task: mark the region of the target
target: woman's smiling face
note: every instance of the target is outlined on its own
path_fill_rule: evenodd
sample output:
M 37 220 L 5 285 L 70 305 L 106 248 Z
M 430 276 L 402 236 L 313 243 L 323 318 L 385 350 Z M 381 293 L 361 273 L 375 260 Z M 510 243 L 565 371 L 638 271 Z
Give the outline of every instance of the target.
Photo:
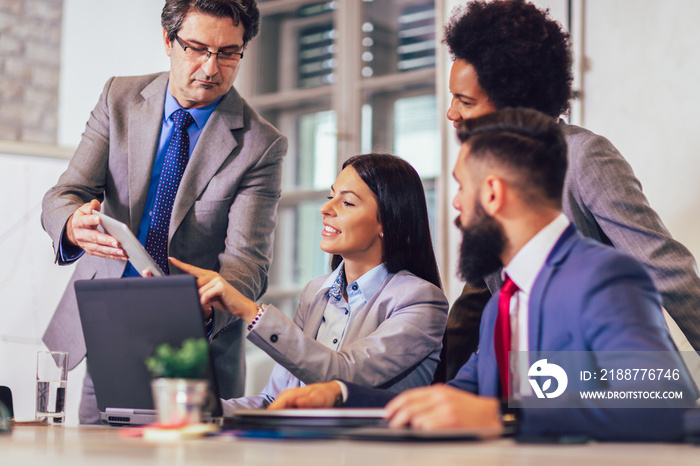
M 367 265 L 379 265 L 382 261 L 382 254 L 383 250 L 381 237 L 382 227 L 379 217 L 378 204 L 374 194 L 352 166 L 347 166 L 338 176 L 335 183 L 331 188 L 328 200 L 321 208 L 323 223 L 322 239 L 320 245 L 321 249 L 325 252 L 342 256 L 346 262 L 352 261 Z

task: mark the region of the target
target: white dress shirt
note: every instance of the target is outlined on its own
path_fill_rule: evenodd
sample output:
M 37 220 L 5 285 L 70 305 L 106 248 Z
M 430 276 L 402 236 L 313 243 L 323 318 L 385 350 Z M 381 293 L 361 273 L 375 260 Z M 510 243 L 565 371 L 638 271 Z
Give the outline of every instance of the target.
M 331 287 L 330 293 L 331 297 L 328 302 L 317 334 L 316 340 L 333 350 L 338 351 L 342 344 L 347 330 L 358 311 L 372 298 L 388 275 L 388 271 L 383 263 L 368 271 L 352 283 L 347 284 L 347 301 L 343 295 L 345 285 L 344 262 L 342 262 L 323 284 L 321 290 Z
M 518 287 L 510 302 L 511 348 L 509 363 L 511 374 L 512 396 L 517 398 L 521 395 L 530 394 L 531 390 L 526 374 L 529 363 L 526 353 L 529 349 L 528 335 L 529 327 L 528 322 L 530 294 L 535 281 L 546 261 L 554 246 L 570 223 L 565 214 L 560 214 L 526 243 L 503 270 Z M 523 373 L 523 368 L 525 376 L 520 378 L 519 374 Z

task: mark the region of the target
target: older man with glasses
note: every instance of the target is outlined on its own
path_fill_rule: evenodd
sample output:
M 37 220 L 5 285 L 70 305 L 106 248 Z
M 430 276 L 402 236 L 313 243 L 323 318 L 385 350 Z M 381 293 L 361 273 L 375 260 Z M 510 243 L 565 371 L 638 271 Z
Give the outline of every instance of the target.
M 99 210 L 129 225 L 165 273 L 180 273 L 168 264 L 169 255 L 203 268 L 215 270 L 250 299 L 255 300 L 265 292 L 280 190 L 282 161 L 287 149 L 287 139 L 258 115 L 232 87 L 248 43 L 258 34 L 260 13 L 254 0 L 166 0 L 161 17 L 165 50 L 171 61 L 170 71 L 146 76 L 110 78 L 90 118 L 80 143 L 67 170 L 44 198 L 42 224 L 53 240 L 58 264 L 78 264 L 43 339 L 49 349 L 69 351 L 71 369 L 85 357 L 85 346 L 72 282 L 79 279 L 110 278 L 138 275 L 117 240 L 97 230 L 100 220 L 91 210 Z M 208 329 L 221 397 L 230 398 L 244 395 L 243 321 L 213 307 L 205 310 L 203 318 Z M 99 416 L 88 366 L 80 409 L 80 423 L 96 423 Z

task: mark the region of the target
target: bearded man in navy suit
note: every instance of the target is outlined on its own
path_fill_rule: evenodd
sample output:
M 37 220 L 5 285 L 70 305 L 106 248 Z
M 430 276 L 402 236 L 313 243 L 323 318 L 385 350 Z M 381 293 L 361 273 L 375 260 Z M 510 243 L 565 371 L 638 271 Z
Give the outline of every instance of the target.
M 503 268 L 505 285 L 487 304 L 480 328 L 480 348 L 447 385 L 436 385 L 407 391 L 400 395 L 335 381 L 284 392 L 270 408 L 331 406 L 340 397 L 345 407 L 385 406 L 391 426 L 408 426 L 421 429 L 485 429 L 493 433 L 504 432 L 503 399 L 523 407 L 517 410 L 519 434 L 541 436 L 583 436 L 603 440 L 676 440 L 682 438 L 682 408 L 693 404 L 696 394 L 689 375 L 673 346 L 663 320 L 660 296 L 644 266 L 632 257 L 582 236 L 562 213 L 562 193 L 567 166 L 566 141 L 555 119 L 533 110 L 507 109 L 457 124 L 462 147 L 453 174 L 460 187 L 452 205 L 461 213 L 456 222 L 463 234 L 459 273 L 468 282 L 476 282 L 484 275 Z M 661 401 L 651 410 L 625 402 L 599 403 L 575 398 L 580 394 L 574 389 L 558 400 L 539 400 L 560 408 L 543 407 L 531 390 L 530 360 L 524 370 L 514 355 L 535 354 L 554 351 L 563 354 L 585 354 L 589 368 L 630 367 L 630 361 L 676 370 L 679 378 L 654 381 L 654 389 L 682 392 L 682 400 Z M 630 392 L 640 387 L 634 381 L 611 385 Z M 572 388 L 584 385 L 570 373 L 569 378 Z M 621 354 L 637 356 L 620 360 Z

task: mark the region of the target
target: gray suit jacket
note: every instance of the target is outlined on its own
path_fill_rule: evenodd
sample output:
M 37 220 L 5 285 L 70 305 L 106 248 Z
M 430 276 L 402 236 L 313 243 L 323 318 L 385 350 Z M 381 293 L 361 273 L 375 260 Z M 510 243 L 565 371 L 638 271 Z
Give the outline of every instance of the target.
M 250 340 L 277 361 L 269 382 L 260 395 L 224 401 L 224 414 L 239 408 L 259 408 L 267 405 L 286 389 L 312 383 L 340 379 L 366 386 L 387 389 L 396 392 L 430 384 L 438 361 L 447 317 L 448 303 L 441 289 L 405 271 L 387 276 L 380 288 L 351 321 L 341 348 L 336 352 L 315 340 L 329 299 L 328 288 L 319 289 L 328 276 L 311 280 L 304 290 L 293 322 L 273 306 L 269 306 L 248 336 Z
M 695 260 L 689 250 L 673 238 L 657 214 L 650 206 L 630 165 L 607 139 L 588 130 L 561 122 L 560 127 L 564 133 L 568 150 L 568 165 L 563 194 L 563 212 L 576 226 L 582 234 L 631 255 L 647 267 L 662 297 L 664 307 L 678 325 L 694 348 L 700 351 L 700 281 Z M 500 288 L 500 275 L 487 277 L 487 284 L 493 294 Z
M 220 101 L 203 130 L 186 168 L 174 203 L 169 231 L 169 254 L 199 267 L 215 270 L 250 299 L 257 299 L 266 289 L 280 189 L 282 160 L 287 148 L 287 139 L 248 106 L 233 87 Z M 69 166 L 56 185 L 46 195 L 43 202 L 42 224 L 53 240 L 57 263 L 61 262 L 58 252 L 59 240 L 67 220 L 77 207 L 93 199 L 103 201 L 103 212 L 127 224 L 136 235 L 143 215 L 162 122 L 168 73 L 147 76 L 112 78 L 107 82 Z M 78 260 L 75 272 L 44 335 L 44 341 L 50 349 L 69 351 L 69 367 L 74 368 L 86 354 L 73 284 L 74 280 L 121 277 L 127 263 L 86 255 Z M 245 372 L 241 321 L 230 314 L 216 310 L 211 343 L 221 393 L 225 396 L 239 396 L 243 393 Z

